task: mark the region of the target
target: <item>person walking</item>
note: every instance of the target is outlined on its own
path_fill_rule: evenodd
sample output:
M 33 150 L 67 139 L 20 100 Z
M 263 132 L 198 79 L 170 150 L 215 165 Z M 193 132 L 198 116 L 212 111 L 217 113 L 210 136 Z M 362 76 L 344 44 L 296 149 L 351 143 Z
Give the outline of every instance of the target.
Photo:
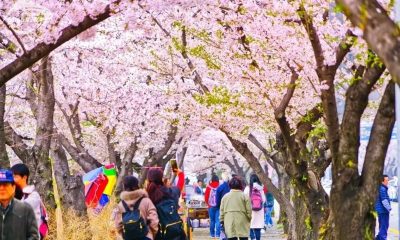
M 47 220 L 46 211 L 44 208 L 40 195 L 36 190 L 34 185 L 28 185 L 30 173 L 29 168 L 24 163 L 19 163 L 12 166 L 11 170 L 13 173 L 14 181 L 17 189 L 21 190 L 22 194 L 19 199 L 20 200 L 29 204 L 32 208 L 35 214 L 35 217 L 38 224 L 38 228 L 40 236 L 40 239 L 44 239 L 47 234 L 48 229 L 47 224 Z
M 203 195 L 203 191 L 202 186 L 203 188 L 203 184 L 202 180 L 198 179 L 196 184 L 195 182 L 194 185 L 195 193 L 199 195 Z
M 223 197 L 221 201 L 220 212 L 220 218 L 221 226 L 224 230 L 225 233 L 228 240 L 235 240 L 239 238 L 240 240 L 244 240 L 248 239 L 248 235 L 250 230 L 251 211 L 251 207 L 250 202 L 248 195 L 244 194 L 241 189 L 243 188 L 241 180 L 237 177 L 233 177 L 229 182 L 230 192 Z
M 217 208 L 220 209 L 221 202 L 223 197 L 228 193 L 229 193 L 230 189 L 229 184 L 229 175 L 225 173 L 222 173 L 221 177 L 223 181 L 223 183 L 219 185 L 216 192 L 217 202 Z
M 39 240 L 38 227 L 34 212 L 32 208 L 29 204 L 14 198 L 16 187 L 12 171 L 3 169 L 0 169 L 0 205 L 2 217 L 0 217 L 0 221 L 1 225 L 0 232 L 1 240 Z
M 163 171 L 158 168 L 152 168 L 148 171 L 147 180 L 147 192 L 149 197 L 156 207 L 159 220 L 159 229 L 156 235 L 155 240 L 185 240 L 186 238 L 185 231 L 184 233 L 183 223 L 178 213 L 179 205 L 180 191 L 179 187 L 175 186 L 170 187 L 164 186 L 163 177 Z
M 244 193 L 249 196 L 252 207 L 252 213 L 250 227 L 250 239 L 261 240 L 261 231 L 264 227 L 264 203 L 266 202 L 266 198 L 264 192 L 264 188 L 259 179 L 257 175 L 253 173 L 250 177 L 250 182 L 249 186 L 245 189 Z
M 209 184 L 206 188 L 204 198 L 206 203 L 208 207 L 209 216 L 210 224 L 210 237 L 213 238 L 219 238 L 220 236 L 219 212 L 219 208 L 217 206 L 217 194 L 216 196 L 217 189 L 219 185 L 219 179 L 217 175 L 213 175 Z
M 127 212 L 124 204 L 124 202 L 131 212 L 135 206 L 138 202 L 138 207 L 140 214 L 147 226 L 149 230 L 147 234 L 145 239 L 153 240 L 158 232 L 159 226 L 158 228 L 159 221 L 156 208 L 145 190 L 139 188 L 139 182 L 137 178 L 133 176 L 125 176 L 122 183 L 123 185 L 123 190 L 120 195 L 121 202 L 118 205 L 115 221 L 117 231 L 121 236 L 123 233 L 123 222 L 122 217 L 123 213 Z
M 388 190 L 388 177 L 387 175 L 383 175 L 381 185 L 380 185 L 378 194 L 377 199 L 375 204 L 375 208 L 378 214 L 379 231 L 377 237 L 376 235 L 376 240 L 386 240 L 387 238 L 387 233 L 389 225 L 389 214 L 391 210 L 390 199 L 389 201 Z
M 269 191 L 268 190 L 266 195 L 265 212 L 265 224 L 267 228 L 271 228 L 273 225 L 272 214 L 274 206 L 274 198 L 271 192 Z

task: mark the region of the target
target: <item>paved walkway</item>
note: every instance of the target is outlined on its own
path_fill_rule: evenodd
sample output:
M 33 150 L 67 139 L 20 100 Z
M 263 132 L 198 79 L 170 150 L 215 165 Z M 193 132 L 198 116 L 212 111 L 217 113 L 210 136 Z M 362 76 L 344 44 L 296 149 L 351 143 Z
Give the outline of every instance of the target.
M 278 228 L 275 224 L 275 226 L 269 229 L 267 229 L 266 233 L 262 235 L 262 239 L 269 240 L 283 240 L 287 238 L 285 236 L 281 227 L 282 226 L 278 226 Z M 208 228 L 195 228 L 193 232 L 193 240 L 211 240 L 211 237 L 209 237 L 209 232 Z

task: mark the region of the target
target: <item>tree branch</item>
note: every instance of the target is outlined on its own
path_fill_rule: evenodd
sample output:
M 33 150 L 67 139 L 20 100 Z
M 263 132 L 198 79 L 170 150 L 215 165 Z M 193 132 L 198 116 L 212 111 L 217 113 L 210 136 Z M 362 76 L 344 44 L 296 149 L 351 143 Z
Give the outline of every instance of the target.
M 319 104 L 308 111 L 303 119 L 297 124 L 296 129 L 295 138 L 297 142 L 300 142 L 305 143 L 309 133 L 313 128 L 313 124 L 319 120 L 322 116 L 322 111 L 320 104 Z
M 0 31 L 0 43 L 3 47 L 1 48 L 5 49 L 11 53 L 17 55 L 16 52 L 16 45 L 3 34 Z
M 198 72 L 195 67 L 193 63 L 189 57 L 187 53 L 187 44 L 186 33 L 186 29 L 187 28 L 183 27 L 182 32 L 182 37 L 181 35 L 183 48 L 181 54 L 186 61 L 190 69 L 195 75 L 194 81 L 201 89 L 203 93 L 208 93 L 209 91 L 209 89 L 203 84 L 203 80 Z
M 277 155 L 270 155 L 270 154 L 265 147 L 263 147 L 261 143 L 258 140 L 253 134 L 249 134 L 248 138 L 250 142 L 252 142 L 263 154 L 267 160 L 269 159 L 283 166 L 283 161 L 280 159 L 275 156 Z
M 2 16 L 0 14 L 0 19 L 4 24 L 12 33 L 13 35 L 16 39 L 20 45 L 22 49 L 24 54 L 28 53 L 27 52 L 24 46 L 24 45 L 21 40 L 17 34 L 14 30 Z
M 276 110 L 275 108 L 274 110 L 275 112 L 275 116 L 279 116 L 278 117 L 283 114 L 284 116 L 286 108 L 289 104 L 290 101 L 293 96 L 295 90 L 296 84 L 295 84 L 299 77 L 299 76 L 295 69 L 289 65 L 289 62 L 287 65 L 291 72 L 291 77 L 290 82 L 288 85 L 287 90 L 280 103 Z
M 335 165 L 333 169 L 333 174 L 338 174 L 342 177 L 354 174 L 358 176 L 358 152 L 359 146 L 360 124 L 362 115 L 368 103 L 368 97 L 372 89 L 372 88 L 379 79 L 385 69 L 385 66 L 380 67 L 376 64 L 374 67 L 370 66 L 366 70 L 362 79 L 358 80 L 356 78 L 356 83 L 350 86 L 346 94 L 345 109 L 341 126 L 341 132 L 339 148 L 340 152 L 340 160 L 335 162 Z M 350 160 L 352 164 L 353 167 L 349 167 Z
M 324 57 L 322 49 L 320 40 L 318 36 L 317 31 L 313 24 L 313 20 L 311 16 L 309 15 L 304 7 L 303 3 L 300 3 L 299 9 L 297 11 L 299 17 L 308 35 L 311 44 L 313 49 L 316 62 L 318 68 L 322 68 L 324 64 Z
M 2 86 L 8 81 L 21 72 L 31 66 L 36 62 L 42 58 L 46 56 L 52 51 L 63 44 L 79 34 L 80 33 L 110 17 L 112 14 L 110 6 L 108 4 L 104 11 L 104 12 L 94 17 L 88 15 L 76 26 L 71 25 L 67 27 L 62 30 L 59 38 L 53 43 L 48 44 L 44 43 L 41 43 L 37 45 L 12 62 L 7 65 L 0 70 L 0 86 Z M 113 4 L 120 2 L 118 1 L 114 1 Z
M 16 133 L 8 121 L 4 121 L 4 127 L 6 140 L 6 144 L 12 148 L 15 153 L 18 157 L 20 159 L 25 163 L 28 162 L 31 155 L 31 152 L 28 146 L 24 143 L 23 139 L 24 138 L 17 133 Z
M 356 37 L 351 30 L 347 30 L 346 34 L 339 44 L 336 50 L 336 61 L 334 65 L 335 68 L 337 69 L 340 65 L 347 54 L 348 53 L 355 42 Z M 350 41 L 349 39 L 350 37 Z
M 88 172 L 94 169 L 102 166 L 102 164 L 92 157 L 86 152 L 81 152 L 69 142 L 69 141 L 64 135 L 55 133 L 55 138 L 56 136 L 62 145 L 67 151 L 71 156 L 85 172 Z
M 336 0 L 337 4 L 344 6 L 344 13 L 350 20 L 353 24 L 363 30 L 363 37 L 366 41 L 371 49 L 379 56 L 387 67 L 393 79 L 396 83 L 400 83 L 400 47 L 399 28 L 396 24 L 388 15 L 385 9 L 375 0 Z

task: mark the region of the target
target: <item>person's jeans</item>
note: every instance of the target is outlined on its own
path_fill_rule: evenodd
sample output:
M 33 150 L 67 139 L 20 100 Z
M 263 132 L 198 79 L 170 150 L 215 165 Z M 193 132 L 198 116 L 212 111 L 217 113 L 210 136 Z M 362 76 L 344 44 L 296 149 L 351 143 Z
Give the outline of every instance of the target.
M 266 207 L 265 210 L 265 224 L 267 225 L 271 225 L 272 227 L 273 223 L 272 216 L 271 217 L 272 213 L 273 207 Z
M 220 213 L 218 208 L 216 207 L 210 207 L 208 211 L 209 211 L 210 227 L 210 236 L 213 237 L 219 237 L 220 235 L 220 224 L 219 217 Z
M 237 239 L 242 240 L 248 240 L 248 238 L 247 237 L 243 237 L 237 238 L 239 237 L 236 237 L 232 238 L 228 238 L 228 240 L 239 240 Z
M 379 232 L 377 236 L 376 235 L 376 240 L 386 240 L 387 238 L 387 233 L 389 225 L 389 213 L 379 213 L 378 216 L 379 228 Z
M 261 229 L 256 229 L 252 228 L 251 230 L 250 228 L 250 238 L 253 240 L 253 239 L 260 240 L 261 238 Z

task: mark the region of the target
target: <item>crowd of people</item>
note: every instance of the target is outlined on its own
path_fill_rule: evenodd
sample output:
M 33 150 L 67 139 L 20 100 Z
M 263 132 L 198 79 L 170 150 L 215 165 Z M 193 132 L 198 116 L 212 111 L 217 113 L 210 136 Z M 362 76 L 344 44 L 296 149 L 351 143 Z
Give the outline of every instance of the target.
M 274 201 L 273 197 L 262 184 L 256 174 L 251 174 L 248 187 L 243 178 L 234 174 L 231 178 L 225 173 L 221 174 L 222 181 L 221 184 L 217 175 L 213 175 L 210 182 L 207 186 L 205 192 L 204 197 L 209 209 L 210 237 L 220 239 L 248 239 L 248 238 L 257 240 L 261 239 L 261 232 L 273 225 L 271 214 L 273 210 Z
M 126 239 L 155 240 L 187 240 L 184 224 L 179 213 L 180 207 L 179 203 L 185 183 L 184 174 L 180 169 L 172 169 L 176 177 L 173 182 L 163 176 L 163 169 L 155 167 L 148 169 L 147 177 L 143 188 L 140 187 L 139 180 L 134 176 L 125 176 L 122 180 L 122 190 L 119 202 L 115 209 L 113 219 L 115 223 L 115 228 L 119 238 Z M 261 231 L 272 224 L 271 213 L 273 205 L 273 198 L 268 198 L 268 193 L 255 174 L 251 175 L 249 185 L 245 187 L 245 182 L 240 176 L 222 173 L 220 182 L 218 175 L 213 175 L 204 192 L 203 183 L 200 179 L 195 184 L 195 193 L 203 195 L 208 208 L 210 222 L 210 237 L 221 239 L 249 239 L 260 239 Z M 47 225 L 47 213 L 41 198 L 34 185 L 28 185 L 30 173 L 26 164 L 14 164 L 10 170 L 0 170 L 0 207 L 2 213 L 0 235 L 2 240 L 31 239 L 29 240 L 45 239 L 48 230 Z
M 144 188 L 140 188 L 138 179 L 133 176 L 124 176 L 122 183 L 123 190 L 120 195 L 120 201 L 117 206 L 114 217 L 116 231 L 122 239 L 161 240 L 183 240 L 187 238 L 179 212 L 179 200 L 185 184 L 183 171 L 176 169 L 171 169 L 176 177 L 175 181 L 171 183 L 169 178 L 164 178 L 162 168 L 149 168 Z M 203 183 L 200 179 L 194 185 L 194 193 L 204 196 L 204 200 L 208 207 L 210 237 L 225 240 L 261 239 L 261 233 L 273 225 L 272 215 L 274 204 L 274 197 L 263 185 L 256 174 L 251 175 L 247 186 L 243 178 L 234 174 L 230 177 L 227 173 L 221 173 L 221 180 L 214 174 L 203 192 Z M 20 163 L 12 166 L 10 170 L 0 169 L 0 208 L 2 214 L 0 232 L 1 240 L 20 240 L 27 239 L 32 240 L 45 239 L 48 231 L 46 210 L 41 198 L 34 185 L 28 185 L 30 173 L 29 168 L 24 164 Z M 388 193 L 388 175 L 383 175 L 375 206 L 378 215 L 379 229 L 376 239 L 387 239 L 387 233 L 391 208 Z

